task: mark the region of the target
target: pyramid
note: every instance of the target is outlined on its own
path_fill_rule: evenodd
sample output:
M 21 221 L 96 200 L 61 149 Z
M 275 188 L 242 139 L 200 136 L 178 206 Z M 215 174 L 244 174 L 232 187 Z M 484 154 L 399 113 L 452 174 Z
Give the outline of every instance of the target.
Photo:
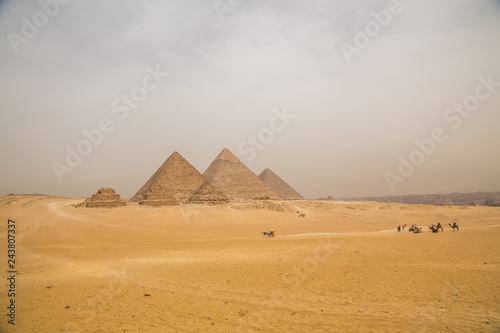
M 275 192 L 284 200 L 304 200 L 304 198 L 296 191 L 282 179 L 271 170 L 267 167 L 259 176 L 260 179 Z
M 192 194 L 207 180 L 186 160 L 177 152 L 174 152 L 159 168 L 136 194 L 130 201 L 139 201 L 139 204 L 156 206 L 161 205 L 175 205 L 181 203 L 187 203 Z
M 222 204 L 230 201 L 228 197 L 223 193 L 216 188 L 207 180 L 198 189 L 189 199 L 189 203 L 206 203 L 212 205 Z
M 232 199 L 254 199 L 261 200 L 265 199 L 278 200 L 282 199 L 263 182 L 250 170 L 231 152 L 226 147 L 215 159 L 203 174 L 211 183 Z
M 126 206 L 126 203 L 121 199 L 120 195 L 116 194 L 114 189 L 110 188 L 101 188 L 91 197 L 85 200 L 86 201 L 82 204 L 86 207 L 91 208 L 110 208 L 122 206 Z
M 173 194 L 166 192 L 158 192 L 148 191 L 139 202 L 139 205 L 152 206 L 170 206 L 179 205 L 179 201 L 177 199 Z

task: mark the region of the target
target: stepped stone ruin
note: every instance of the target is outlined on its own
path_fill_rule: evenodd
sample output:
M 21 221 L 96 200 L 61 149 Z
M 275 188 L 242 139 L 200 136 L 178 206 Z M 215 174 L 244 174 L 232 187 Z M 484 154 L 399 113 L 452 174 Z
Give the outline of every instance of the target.
M 207 180 L 200 186 L 200 187 L 189 199 L 189 203 L 205 203 L 211 205 L 215 205 L 227 203 L 231 200 L 223 193 L 216 188 Z
M 91 208 L 111 208 L 115 207 L 126 206 L 126 204 L 121 198 L 119 194 L 116 194 L 114 189 L 110 188 L 101 188 L 91 197 L 85 200 L 86 201 L 82 204 L 86 207 Z
M 171 205 L 177 205 L 180 203 L 187 203 L 191 197 L 200 187 L 206 181 L 205 177 L 177 152 L 174 152 L 158 169 L 136 194 L 130 201 L 139 201 L 140 205 L 156 206 Z
M 213 185 L 219 189 L 231 199 L 243 199 L 266 200 L 281 200 L 281 198 L 258 177 L 249 169 L 231 152 L 226 147 L 215 159 L 203 174 Z
M 259 176 L 260 179 L 275 192 L 284 200 L 305 200 L 301 195 L 282 179 L 271 170 L 267 167 Z

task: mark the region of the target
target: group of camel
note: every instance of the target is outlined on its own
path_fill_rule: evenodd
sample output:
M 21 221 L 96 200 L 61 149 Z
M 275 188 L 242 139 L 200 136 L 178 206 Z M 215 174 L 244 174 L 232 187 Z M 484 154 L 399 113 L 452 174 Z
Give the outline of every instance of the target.
M 437 233 L 440 228 L 443 233 L 445 231 L 444 230 L 440 222 L 437 223 L 439 224 L 430 226 L 429 227 L 433 233 Z M 421 233 L 423 232 L 422 227 L 417 227 L 415 223 L 407 230 L 414 233 Z M 275 235 L 275 230 L 271 229 L 270 233 L 265 231 L 260 233 L 265 237 L 274 237 Z M 456 228 L 459 232 L 459 228 L 456 222 L 453 222 L 453 226 L 452 224 L 448 224 L 453 230 L 453 232 Z M 400 225 L 398 226 L 397 231 L 400 232 L 401 230 L 405 231 L 406 229 L 406 224 L 402 226 Z M 305 213 L 304 216 L 305 218 Z
M 437 225 L 433 225 L 428 227 L 433 233 L 437 233 L 440 228 L 443 233 L 445 231 L 444 230 L 440 222 L 439 221 Z M 422 227 L 417 227 L 415 223 L 407 230 L 414 233 L 421 233 L 423 232 Z M 459 228 L 456 222 L 453 222 L 453 226 L 452 224 L 448 224 L 453 230 L 453 232 L 456 228 L 459 232 Z M 402 226 L 403 227 L 399 226 L 397 227 L 398 232 L 406 230 L 406 224 Z
M 438 222 L 439 223 L 435 226 L 436 225 L 429 226 L 429 228 L 433 233 L 437 233 L 439 230 L 440 228 L 444 233 L 444 230 L 441 224 Z M 459 230 L 459 228 L 455 221 L 454 223 L 453 221 L 453 226 L 452 224 L 448 224 L 453 230 L 454 232 L 456 228 L 458 232 Z

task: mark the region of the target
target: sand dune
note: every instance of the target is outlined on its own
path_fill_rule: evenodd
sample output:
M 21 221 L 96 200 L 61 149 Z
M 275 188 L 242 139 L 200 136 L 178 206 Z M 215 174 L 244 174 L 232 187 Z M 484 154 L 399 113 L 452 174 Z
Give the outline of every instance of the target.
M 16 330 L 2 321 L 0 330 L 11 332 L 295 332 L 430 332 L 453 331 L 498 332 L 500 328 L 500 209 L 487 207 L 443 207 L 363 202 L 336 202 L 298 201 L 271 203 L 234 203 L 216 207 L 193 205 L 155 208 L 132 205 L 111 209 L 73 208 L 84 199 L 40 196 L 0 196 L 0 215 L 3 220 L 12 219 L 17 222 L 18 280 Z M 416 234 L 395 231 L 398 224 L 415 224 L 425 227 L 439 221 L 445 226 L 445 232 Z M 277 238 L 263 238 L 260 231 L 277 230 Z M 2 247 L 6 249 L 6 230 L 5 223 L 0 236 Z M 455 233 L 446 224 L 456 220 L 461 230 Z M 306 218 L 298 218 L 297 211 L 306 213 Z M 7 288 L 5 268 L 1 278 Z M 3 304 L 9 301 L 3 291 Z

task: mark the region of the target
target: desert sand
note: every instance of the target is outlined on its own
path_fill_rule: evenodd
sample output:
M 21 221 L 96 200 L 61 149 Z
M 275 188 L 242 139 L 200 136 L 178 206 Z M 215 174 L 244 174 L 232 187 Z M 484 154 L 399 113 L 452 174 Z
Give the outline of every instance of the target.
M 499 332 L 500 323 L 500 209 L 488 207 L 444 207 L 364 202 L 338 202 L 295 201 L 264 203 L 230 203 L 222 206 L 182 205 L 170 207 L 147 207 L 133 203 L 113 209 L 73 207 L 85 199 L 41 196 L 0 196 L 1 246 L 4 257 L 2 268 L 2 332 L 379 332 Z M 7 325 L 7 219 L 15 220 L 17 245 L 16 326 Z M 397 225 L 404 224 L 424 226 L 424 233 L 396 232 Z M 445 231 L 433 235 L 427 227 L 440 221 Z M 260 232 L 276 229 L 276 238 L 264 238 Z M 461 231 L 454 231 L 447 225 L 455 220 Z M 298 212 L 305 213 L 306 218 L 298 218 Z

